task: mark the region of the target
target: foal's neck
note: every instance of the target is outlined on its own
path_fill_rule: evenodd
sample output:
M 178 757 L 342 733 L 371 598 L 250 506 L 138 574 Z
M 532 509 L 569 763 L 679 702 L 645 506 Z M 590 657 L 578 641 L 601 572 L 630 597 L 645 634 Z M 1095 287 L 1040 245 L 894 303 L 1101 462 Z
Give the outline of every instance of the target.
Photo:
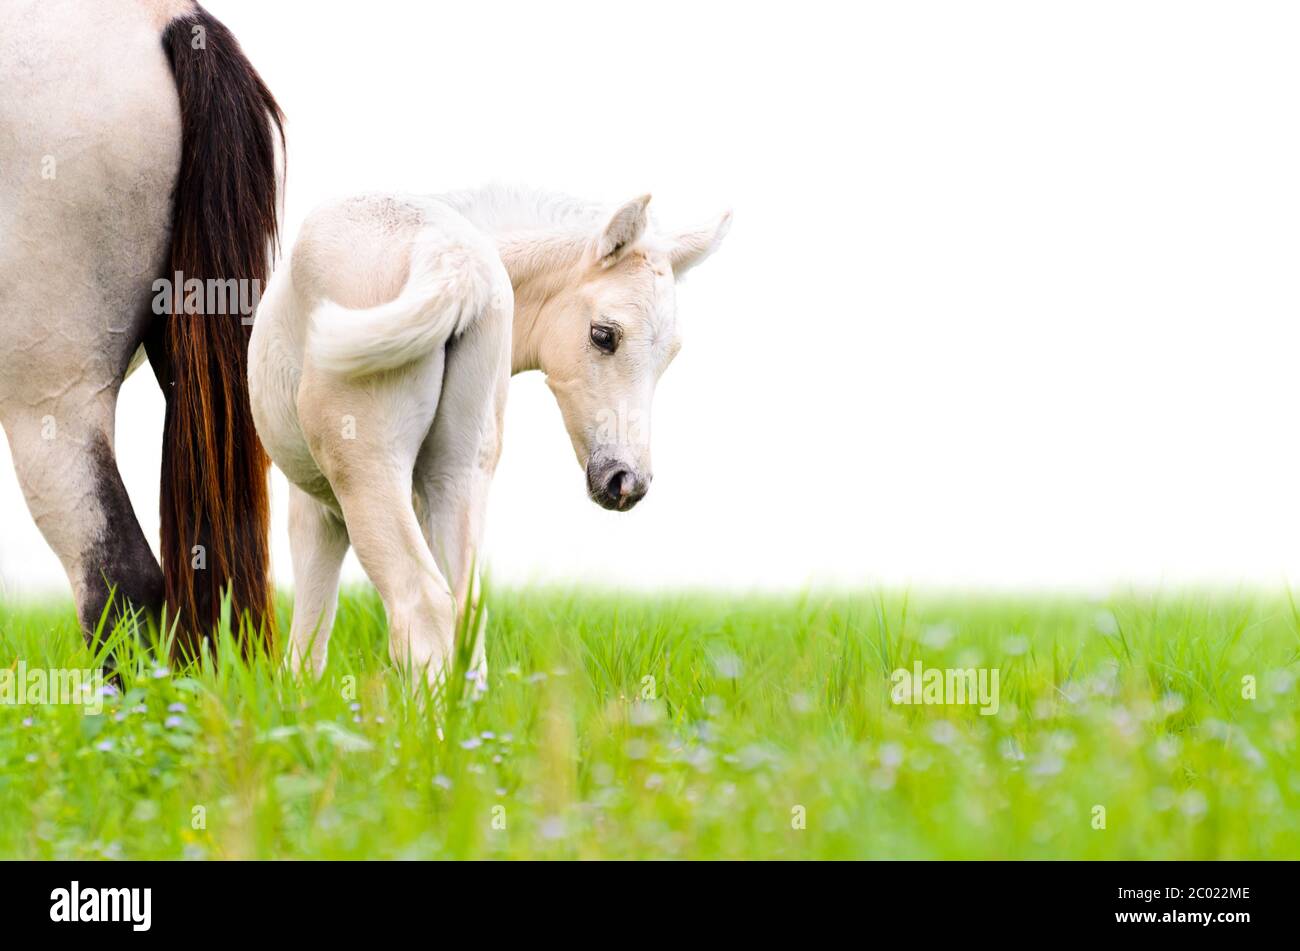
M 547 304 L 556 293 L 572 281 L 572 273 L 586 249 L 586 237 L 581 234 L 550 233 L 524 234 L 517 233 L 496 236 L 497 245 L 514 290 L 511 374 L 542 368 L 540 357 L 542 341 L 551 328 L 547 316 Z

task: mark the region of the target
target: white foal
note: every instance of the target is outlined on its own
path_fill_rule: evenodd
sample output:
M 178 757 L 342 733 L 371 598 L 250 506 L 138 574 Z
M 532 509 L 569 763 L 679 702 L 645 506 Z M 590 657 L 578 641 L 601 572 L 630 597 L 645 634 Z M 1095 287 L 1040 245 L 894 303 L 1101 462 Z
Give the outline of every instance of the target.
M 342 560 L 350 543 L 386 605 L 393 662 L 421 670 L 436 684 L 450 658 L 458 613 L 471 598 L 474 555 L 481 537 L 488 486 L 498 459 L 508 378 L 513 373 L 540 368 L 555 394 L 592 499 L 609 509 L 630 510 L 650 486 L 649 415 L 655 384 L 680 347 L 675 320 L 674 281 L 717 249 L 729 225 L 729 214 L 703 230 L 668 236 L 649 234 L 646 195 L 611 212 L 569 197 L 496 188 L 429 197 L 367 196 L 329 205 L 313 213 L 262 299 L 250 345 L 250 387 L 256 426 L 269 453 L 291 482 L 290 527 L 296 589 L 290 648 L 291 662 L 323 670 Z M 481 637 L 475 664 L 482 665 Z

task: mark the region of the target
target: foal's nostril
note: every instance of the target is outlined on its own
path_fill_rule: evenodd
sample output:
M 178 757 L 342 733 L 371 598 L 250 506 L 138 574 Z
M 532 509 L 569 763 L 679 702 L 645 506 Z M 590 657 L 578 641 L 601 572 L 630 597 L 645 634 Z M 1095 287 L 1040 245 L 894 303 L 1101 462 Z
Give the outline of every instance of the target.
M 631 494 L 635 481 L 631 474 L 626 469 L 616 469 L 607 478 L 604 485 L 604 491 L 607 497 L 614 501 L 623 498 Z

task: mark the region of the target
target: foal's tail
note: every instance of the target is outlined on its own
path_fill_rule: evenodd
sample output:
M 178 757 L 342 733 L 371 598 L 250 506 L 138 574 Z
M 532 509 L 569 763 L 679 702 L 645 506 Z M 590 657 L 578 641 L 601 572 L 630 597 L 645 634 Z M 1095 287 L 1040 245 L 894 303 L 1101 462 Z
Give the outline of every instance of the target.
M 278 240 L 277 138 L 283 148 L 283 117 L 272 95 L 244 55 L 233 35 L 197 3 L 194 11 L 170 22 L 161 39 L 172 68 L 179 98 L 182 130 L 181 163 L 175 192 L 169 279 L 183 284 L 173 288 L 173 308 L 160 333 L 154 363 L 167 398 L 161 482 L 161 551 L 168 611 L 179 620 L 178 648 L 193 652 L 218 623 L 224 593 L 231 593 L 234 629 L 246 612 L 255 633 L 270 647 L 274 622 L 269 566 L 268 459 L 256 435 L 249 400 L 246 359 L 250 329 L 240 313 L 195 313 L 182 296 L 189 281 L 247 281 L 251 292 L 240 300 L 255 300 L 268 277 L 271 254 Z
M 471 250 L 454 245 L 441 248 L 422 247 L 418 240 L 411 252 L 410 274 L 401 292 L 394 300 L 368 309 L 350 309 L 328 300 L 320 303 L 312 316 L 309 349 L 317 367 L 346 376 L 353 377 L 395 369 L 425 356 L 466 329 L 489 306 L 493 285 L 490 262 Z

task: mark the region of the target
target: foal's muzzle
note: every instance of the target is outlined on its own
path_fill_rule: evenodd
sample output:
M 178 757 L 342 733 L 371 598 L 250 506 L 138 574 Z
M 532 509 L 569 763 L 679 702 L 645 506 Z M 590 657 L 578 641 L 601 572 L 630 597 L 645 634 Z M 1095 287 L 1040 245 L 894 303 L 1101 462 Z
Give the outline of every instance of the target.
M 606 509 L 614 511 L 628 511 L 640 501 L 648 491 L 652 476 L 648 474 L 643 477 L 629 466 L 616 460 L 596 462 L 589 462 L 586 471 L 589 494 L 592 500 Z

